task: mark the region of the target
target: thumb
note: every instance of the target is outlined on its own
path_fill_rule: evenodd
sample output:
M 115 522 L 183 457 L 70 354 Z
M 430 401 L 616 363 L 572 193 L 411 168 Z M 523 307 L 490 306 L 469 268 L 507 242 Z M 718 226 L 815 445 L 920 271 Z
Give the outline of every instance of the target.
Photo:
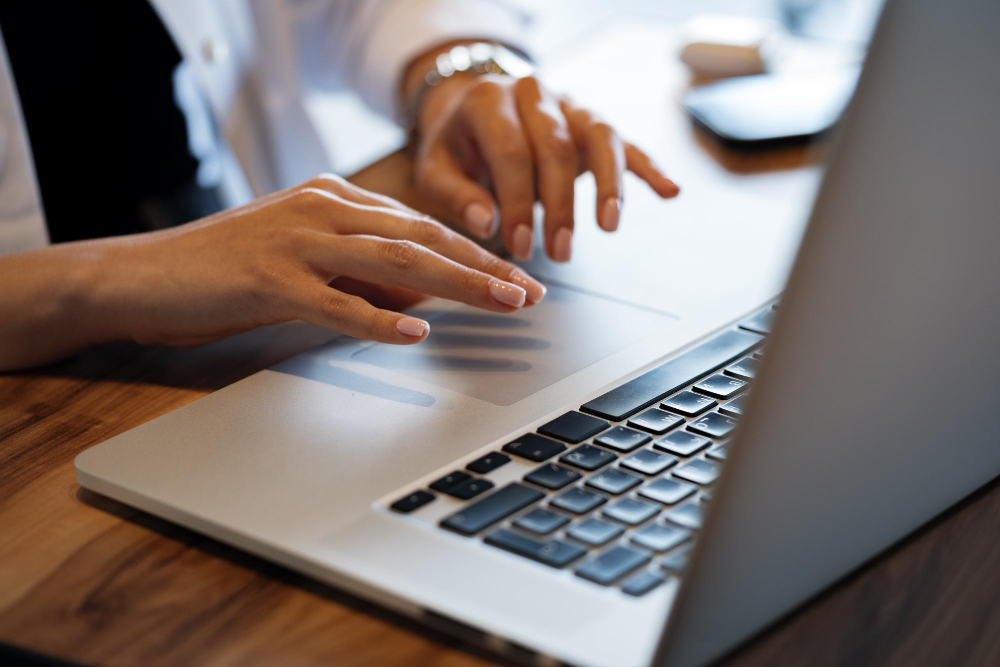
M 476 237 L 485 240 L 494 236 L 498 227 L 498 217 L 496 204 L 490 193 L 464 172 L 451 152 L 444 146 L 439 144 L 427 151 L 418 164 L 416 182 L 418 191 L 431 202 L 442 209 L 447 216 L 458 223 Z

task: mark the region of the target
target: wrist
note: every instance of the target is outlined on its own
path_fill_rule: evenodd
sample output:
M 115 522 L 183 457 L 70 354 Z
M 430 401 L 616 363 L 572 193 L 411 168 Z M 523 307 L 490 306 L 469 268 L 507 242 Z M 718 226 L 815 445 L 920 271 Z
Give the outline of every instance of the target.
M 502 75 L 519 78 L 533 74 L 534 67 L 524 55 L 496 42 L 476 40 L 459 40 L 440 45 L 413 60 L 405 71 L 400 92 L 402 119 L 406 127 L 412 130 L 417 128 L 418 120 L 425 106 L 425 100 L 437 87 L 454 85 L 451 80 L 468 80 L 490 75 Z

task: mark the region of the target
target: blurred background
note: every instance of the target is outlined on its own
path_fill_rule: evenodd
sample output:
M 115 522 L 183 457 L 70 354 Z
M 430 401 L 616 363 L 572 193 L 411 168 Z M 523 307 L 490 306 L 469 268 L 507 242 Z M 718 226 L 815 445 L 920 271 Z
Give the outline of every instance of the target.
M 696 2 L 675 0 L 504 0 L 521 12 L 525 19 L 528 42 L 540 66 L 542 78 L 588 44 L 612 30 L 642 25 L 645 31 L 685 32 L 685 27 L 697 26 L 700 39 L 707 34 L 725 42 L 728 38 L 746 42 L 746 27 L 770 33 L 780 47 L 769 50 L 765 71 L 813 68 L 860 61 L 881 5 L 881 0 L 700 0 Z M 351 93 L 315 94 L 309 101 L 309 109 L 320 121 L 324 141 L 338 173 L 349 174 L 404 145 L 405 133 L 391 122 L 369 112 Z M 623 49 L 620 65 L 631 68 L 657 68 L 676 67 L 680 49 L 665 49 L 659 62 L 646 56 L 640 61 Z M 731 26 L 691 24 L 691 20 L 705 15 L 741 17 L 755 20 L 734 33 Z M 710 78 L 693 72 L 693 83 Z M 548 83 L 560 90 L 558 77 Z

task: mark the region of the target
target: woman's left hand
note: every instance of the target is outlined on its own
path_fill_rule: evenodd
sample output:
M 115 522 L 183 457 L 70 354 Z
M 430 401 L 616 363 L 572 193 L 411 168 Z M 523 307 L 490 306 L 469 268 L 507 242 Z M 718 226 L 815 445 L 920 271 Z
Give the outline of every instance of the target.
M 533 202 L 541 200 L 544 210 L 544 234 L 546 253 L 558 263 L 570 260 L 574 217 L 574 184 L 576 176 L 587 169 L 594 173 L 597 188 L 596 221 L 608 233 L 618 228 L 622 199 L 622 173 L 628 168 L 663 198 L 675 197 L 680 189 L 636 146 L 622 140 L 610 125 L 564 98 L 556 98 L 534 76 L 518 79 L 490 74 L 473 76 L 451 77 L 427 92 L 417 118 L 418 144 L 415 182 L 420 192 L 479 239 L 491 238 L 499 226 L 505 245 L 515 259 L 525 260 L 532 254 Z

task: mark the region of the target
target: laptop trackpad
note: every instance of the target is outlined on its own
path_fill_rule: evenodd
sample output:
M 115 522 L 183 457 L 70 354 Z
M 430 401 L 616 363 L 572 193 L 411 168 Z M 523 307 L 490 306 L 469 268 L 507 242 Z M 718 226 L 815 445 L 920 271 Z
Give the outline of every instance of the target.
M 354 361 L 369 364 L 501 406 L 509 406 L 635 342 L 655 330 L 668 328 L 676 320 L 674 316 L 551 285 L 545 300 L 540 304 L 509 315 L 495 314 L 465 306 L 449 311 L 416 310 L 412 314 L 426 318 L 431 324 L 431 333 L 422 344 L 410 346 L 376 344 L 354 352 L 351 356 Z

